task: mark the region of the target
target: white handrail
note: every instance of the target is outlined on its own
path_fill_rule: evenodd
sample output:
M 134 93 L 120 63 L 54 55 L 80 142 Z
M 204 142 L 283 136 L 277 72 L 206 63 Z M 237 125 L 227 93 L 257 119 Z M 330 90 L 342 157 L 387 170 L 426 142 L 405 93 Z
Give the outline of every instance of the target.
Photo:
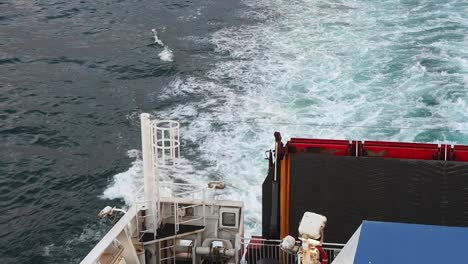
M 111 229 L 99 242 L 88 254 L 81 262 L 81 264 L 95 263 L 99 259 L 101 255 L 106 249 L 116 238 L 130 223 L 134 217 L 137 217 L 137 211 L 135 206 L 132 206 L 127 212 Z
M 274 239 L 266 239 L 258 237 L 254 237 L 248 238 L 244 237 L 236 236 L 236 245 L 235 243 L 236 251 L 242 252 L 240 263 L 246 263 L 244 262 L 254 263 L 258 260 L 267 258 L 272 259 L 280 260 L 281 263 L 291 264 L 297 262 L 296 254 L 282 250 L 280 246 L 282 240 Z M 337 256 L 344 244 L 334 243 L 323 243 L 322 248 L 328 253 L 329 259 L 333 259 Z M 299 242 L 297 242 L 297 246 L 301 246 Z

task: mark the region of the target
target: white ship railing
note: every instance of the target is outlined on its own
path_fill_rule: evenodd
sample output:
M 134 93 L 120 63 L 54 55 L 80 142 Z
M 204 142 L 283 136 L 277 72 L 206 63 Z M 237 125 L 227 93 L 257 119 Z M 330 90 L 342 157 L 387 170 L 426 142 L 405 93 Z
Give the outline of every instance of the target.
M 170 189 L 171 192 L 167 195 L 160 193 L 161 200 L 167 203 L 169 202 L 173 204 L 171 212 L 172 214 L 168 216 L 161 216 L 164 218 L 170 217 L 174 217 L 175 231 L 178 232 L 180 224 L 187 224 L 192 222 L 201 221 L 205 226 L 206 222 L 206 218 L 205 205 L 206 207 L 205 196 L 207 187 L 198 186 L 198 185 L 179 183 L 165 182 L 161 182 L 160 185 L 161 190 L 166 189 Z M 194 213 L 194 217 L 186 220 L 182 220 L 182 216 L 179 215 L 179 212 L 188 208 L 193 208 L 195 212 L 196 207 L 202 207 L 202 214 L 197 215 L 196 217 Z M 180 201 L 176 198 L 183 199 L 190 199 L 191 202 L 190 205 L 179 205 Z M 169 198 L 168 201 L 163 198 Z M 175 200 L 171 202 L 171 198 Z
M 263 260 L 271 262 L 273 260 L 281 260 L 281 263 L 297 263 L 296 255 L 282 250 L 280 247 L 281 240 L 271 240 L 259 238 L 250 238 L 240 237 L 240 249 L 242 253 L 242 256 L 239 263 L 255 263 L 260 260 Z
M 283 264 L 290 264 L 297 263 L 297 254 L 285 251 L 280 247 L 281 240 L 276 240 L 253 237 L 252 238 L 238 237 L 237 239 L 236 247 L 241 253 L 240 263 L 256 263 L 261 260 L 270 261 L 277 261 Z M 333 261 L 344 246 L 344 244 L 332 243 L 324 243 L 322 247 L 327 253 L 330 264 Z M 300 246 L 300 242 L 298 242 L 297 246 Z
M 160 191 L 157 201 L 151 200 L 145 200 L 141 197 L 134 196 L 134 203 L 139 208 L 145 208 L 150 205 L 154 204 L 155 212 L 161 220 L 173 217 L 175 228 L 175 233 L 177 233 L 181 224 L 187 224 L 195 222 L 199 222 L 206 226 L 206 213 L 205 209 L 206 205 L 206 193 L 208 188 L 197 185 L 181 183 L 165 182 L 159 182 L 159 186 L 158 190 Z M 196 215 L 192 218 L 183 220 L 179 212 L 191 207 L 195 211 L 197 207 L 201 207 L 201 214 Z M 140 238 L 146 233 L 153 233 L 155 240 L 157 235 L 157 229 L 148 229 L 144 230 L 139 230 Z M 164 214 L 165 211 L 163 205 L 171 204 L 170 214 Z M 150 217 L 154 220 L 154 215 L 151 214 L 141 217 L 145 219 Z M 144 190 L 142 188 L 136 193 L 140 193 Z M 188 201 L 191 205 L 185 205 Z M 136 226 L 141 226 L 138 222 Z M 136 221 L 140 221 L 138 217 Z
M 177 121 L 169 120 L 151 120 L 151 134 L 152 136 L 151 141 L 153 154 L 153 158 L 154 166 L 161 168 L 172 167 L 178 164 L 180 159 L 180 134 L 179 130 L 180 126 Z
M 322 247 L 327 253 L 329 259 L 329 263 L 331 263 L 336 257 L 340 252 L 345 245 L 346 244 L 336 243 L 324 243 Z
M 100 258 L 111 245 L 114 250 L 111 255 L 110 259 L 115 259 L 121 255 L 128 259 L 138 259 L 138 257 L 131 238 L 128 234 L 132 234 L 136 227 L 131 223 L 137 219 L 137 208 L 133 205 L 127 212 L 107 233 L 95 246 L 81 262 L 81 264 L 85 264 L 98 263 Z

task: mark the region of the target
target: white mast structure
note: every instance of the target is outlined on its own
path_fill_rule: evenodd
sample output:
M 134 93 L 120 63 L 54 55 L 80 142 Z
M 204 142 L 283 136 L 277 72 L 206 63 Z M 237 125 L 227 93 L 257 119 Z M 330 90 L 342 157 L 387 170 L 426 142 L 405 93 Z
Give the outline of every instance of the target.
M 171 120 L 152 120 L 150 114 L 144 113 L 141 116 L 142 157 L 143 161 L 144 187 L 144 195 L 147 206 L 146 215 L 146 231 L 153 232 L 156 238 L 157 230 L 161 222 L 160 209 L 160 169 L 177 165 L 180 159 L 180 140 L 179 123 Z

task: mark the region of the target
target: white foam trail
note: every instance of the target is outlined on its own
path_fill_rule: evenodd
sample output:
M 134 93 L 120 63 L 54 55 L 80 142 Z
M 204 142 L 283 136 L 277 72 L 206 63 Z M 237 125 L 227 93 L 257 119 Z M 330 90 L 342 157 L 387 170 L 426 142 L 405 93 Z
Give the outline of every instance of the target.
M 151 31 L 153 32 L 154 40 L 154 42 L 158 44 L 163 47 L 163 49 L 158 55 L 159 57 L 162 61 L 171 62 L 173 61 L 173 54 L 172 50 L 159 39 L 157 34 L 157 30 L 153 28 Z
M 273 147 L 273 131 L 281 131 L 285 141 L 291 136 L 406 141 L 442 141 L 468 143 L 466 132 L 438 132 L 413 129 L 399 129 L 398 127 L 434 128 L 468 130 L 468 93 L 466 87 L 466 57 L 462 42 L 453 41 L 436 32 L 455 17 L 463 30 L 453 31 L 452 35 L 463 33 L 468 23 L 467 18 L 450 15 L 457 12 L 456 5 L 432 3 L 430 10 L 437 10 L 436 19 L 425 19 L 433 14 L 425 7 L 412 8 L 398 1 L 366 1 L 344 0 L 338 2 L 320 1 L 244 0 L 252 8 L 245 16 L 265 21 L 254 25 L 225 28 L 213 34 L 211 40 L 219 54 L 227 54 L 228 58 L 219 60 L 205 76 L 176 78 L 158 99 L 170 106 L 153 114 L 159 117 L 183 121 L 180 134 L 184 142 L 182 153 L 187 159 L 180 171 L 183 179 L 190 182 L 203 182 L 210 179 L 226 181 L 227 185 L 224 198 L 246 201 L 247 233 L 258 232 L 261 218 L 261 185 L 266 174 L 267 163 L 263 159 L 263 151 Z M 327 127 L 287 124 L 339 124 L 355 126 L 355 128 Z M 370 129 L 369 127 L 396 127 L 392 129 Z M 178 102 L 188 102 L 177 105 L 170 104 L 176 97 Z M 425 20 L 423 24 L 414 22 L 415 18 Z M 250 122 L 228 122 L 241 120 Z M 125 176 L 132 177 L 131 171 Z M 187 150 L 186 145 L 194 146 Z
M 159 39 L 157 34 L 157 30 L 153 28 L 151 31 L 153 32 L 154 38 L 154 42 L 157 43 L 162 46 L 165 46 L 163 42 Z
M 55 246 L 55 244 L 52 244 L 48 245 L 44 247 L 42 256 L 48 257 L 49 256 L 50 256 L 51 249 Z
M 173 61 L 173 55 L 172 50 L 171 50 L 166 46 L 164 46 L 164 50 L 159 53 L 159 56 L 162 61 L 171 62 Z
M 130 168 L 126 171 L 118 174 L 114 176 L 111 185 L 103 192 L 102 198 L 113 199 L 124 199 L 125 203 L 129 205 L 133 204 L 135 200 L 135 195 L 142 185 L 143 181 L 142 165 L 142 161 L 140 157 L 140 152 L 137 150 L 131 150 L 127 153 L 130 158 L 136 159 L 132 163 Z

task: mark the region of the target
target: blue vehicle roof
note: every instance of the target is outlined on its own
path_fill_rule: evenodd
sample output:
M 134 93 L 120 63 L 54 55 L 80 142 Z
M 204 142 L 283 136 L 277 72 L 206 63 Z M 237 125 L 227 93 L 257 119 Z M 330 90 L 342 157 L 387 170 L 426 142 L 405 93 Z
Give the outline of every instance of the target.
M 426 264 L 437 263 L 468 263 L 468 228 L 460 227 L 453 227 L 429 225 L 409 224 L 385 222 L 364 221 L 361 226 L 353 263 L 356 264 L 384 264 L 407 263 L 422 263 Z

